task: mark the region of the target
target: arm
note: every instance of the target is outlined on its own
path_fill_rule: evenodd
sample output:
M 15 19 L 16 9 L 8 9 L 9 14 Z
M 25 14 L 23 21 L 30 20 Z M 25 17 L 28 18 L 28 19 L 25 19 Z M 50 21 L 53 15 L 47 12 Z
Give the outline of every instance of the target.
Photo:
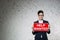
M 32 26 L 32 33 L 34 36 L 37 32 L 36 33 L 33 29 L 34 26 Z M 33 25 L 35 23 L 34 21 Z
M 36 33 L 36 31 L 35 33 L 32 26 L 32 34 L 35 35 Z
M 50 30 L 50 25 L 47 26 L 49 26 L 47 34 L 48 33 L 49 35 L 51 31 Z M 48 23 L 49 25 L 49 22 Z

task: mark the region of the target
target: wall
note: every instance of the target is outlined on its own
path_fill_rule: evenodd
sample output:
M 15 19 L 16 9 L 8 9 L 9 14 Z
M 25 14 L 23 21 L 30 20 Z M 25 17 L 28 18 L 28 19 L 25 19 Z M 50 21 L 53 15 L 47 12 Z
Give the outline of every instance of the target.
M 38 10 L 43 10 L 45 14 L 45 15 L 44 19 L 49 21 L 51 28 L 50 27 L 51 31 L 51 34 L 46 34 L 48 35 L 48 39 L 51 40 L 60 40 L 60 34 L 59 36 L 60 32 L 60 13 L 59 15 L 60 11 L 60 0 L 0 0 L 0 31 L 1 29 L 0 33 L 1 35 L 0 39 L 3 40 L 34 40 L 34 35 L 32 35 L 31 31 L 32 31 L 31 27 L 32 27 L 33 22 L 37 20 L 38 19 L 37 14 Z

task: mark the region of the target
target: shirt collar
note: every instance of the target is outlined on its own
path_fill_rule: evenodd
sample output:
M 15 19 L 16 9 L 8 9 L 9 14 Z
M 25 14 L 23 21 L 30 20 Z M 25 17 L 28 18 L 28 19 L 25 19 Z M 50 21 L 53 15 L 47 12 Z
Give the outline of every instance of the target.
M 38 20 L 39 23 L 43 23 L 43 20 Z

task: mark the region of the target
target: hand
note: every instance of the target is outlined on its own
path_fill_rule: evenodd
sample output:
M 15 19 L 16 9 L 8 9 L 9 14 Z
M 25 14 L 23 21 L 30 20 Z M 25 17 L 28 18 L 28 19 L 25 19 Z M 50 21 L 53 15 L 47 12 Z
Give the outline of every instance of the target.
M 32 28 L 32 32 L 34 32 L 33 27 Z
M 48 32 L 50 29 L 50 25 L 48 25 Z

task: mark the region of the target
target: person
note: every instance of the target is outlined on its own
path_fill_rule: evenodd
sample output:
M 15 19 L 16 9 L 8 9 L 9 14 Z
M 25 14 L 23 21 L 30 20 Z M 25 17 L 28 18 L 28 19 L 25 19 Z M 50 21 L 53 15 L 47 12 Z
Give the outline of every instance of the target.
M 36 32 L 33 30 L 32 29 L 32 34 L 35 35 L 35 40 L 48 40 L 47 33 L 50 34 L 50 24 L 49 27 L 48 32 Z M 36 21 L 33 22 L 35 23 L 48 23 L 49 25 L 49 22 L 43 19 L 44 15 L 44 14 L 43 10 L 39 10 L 37 14 L 38 14 L 38 18 L 40 18 Z M 33 28 L 33 27 L 32 26 L 32 28 Z

